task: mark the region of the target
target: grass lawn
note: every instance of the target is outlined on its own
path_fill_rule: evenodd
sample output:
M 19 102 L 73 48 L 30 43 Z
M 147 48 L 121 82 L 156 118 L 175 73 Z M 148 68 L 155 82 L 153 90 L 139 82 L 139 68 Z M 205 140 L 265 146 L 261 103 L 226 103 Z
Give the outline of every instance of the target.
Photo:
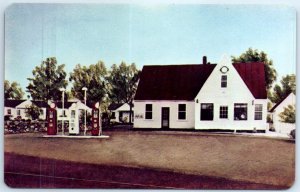
M 287 140 L 282 140 L 231 135 L 221 135 L 196 132 L 152 131 L 151 132 L 133 131 L 106 131 L 105 134 L 111 137 L 108 139 L 74 139 L 52 138 L 42 138 L 40 134 L 27 134 L 5 135 L 5 152 L 12 152 L 18 154 L 29 155 L 69 161 L 107 165 L 115 165 L 127 167 L 136 167 L 149 168 L 157 170 L 165 170 L 200 175 L 228 178 L 228 179 L 275 185 L 290 186 L 293 184 L 295 176 L 295 143 Z

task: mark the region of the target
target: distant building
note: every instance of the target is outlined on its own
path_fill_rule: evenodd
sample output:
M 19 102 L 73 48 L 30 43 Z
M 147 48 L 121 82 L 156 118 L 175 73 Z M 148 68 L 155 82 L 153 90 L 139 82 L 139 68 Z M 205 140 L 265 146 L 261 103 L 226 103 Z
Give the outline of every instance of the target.
M 276 132 L 289 134 L 291 130 L 295 129 L 296 127 L 295 123 L 288 123 L 282 122 L 280 117 L 279 114 L 283 112 L 285 107 L 286 108 L 289 105 L 295 106 L 296 102 L 296 95 L 293 93 L 291 93 L 288 95 L 271 108 L 269 112 L 270 112 L 272 121 L 273 122 L 271 126 L 273 126 L 274 127 Z
M 21 112 L 20 109 L 16 109 L 16 105 L 17 106 L 27 100 L 16 100 L 8 99 L 4 101 L 4 116 L 8 117 L 15 118 L 19 116 L 21 116 Z
M 5 100 L 4 107 L 4 114 L 5 116 L 9 116 L 13 119 L 17 118 L 24 119 L 31 119 L 31 118 L 27 113 L 27 108 L 28 108 L 32 105 L 33 105 L 39 108 L 40 112 L 40 114 L 39 119 L 44 120 L 46 120 L 46 111 L 48 107 L 49 109 L 49 105 L 48 103 L 44 101 L 26 100 Z M 72 109 L 77 109 L 82 111 L 87 110 L 88 113 L 91 113 L 91 108 L 83 103 L 79 100 L 74 101 L 70 102 L 65 102 L 64 105 L 64 113 L 66 117 L 64 118 L 67 119 L 70 115 L 70 108 L 72 105 Z M 63 116 L 62 117 L 63 112 L 62 107 L 62 102 L 55 102 L 58 115 L 58 120 L 62 120 Z
M 108 109 L 111 113 L 111 122 L 123 123 L 127 123 L 129 122 L 130 112 L 130 108 L 129 104 L 125 103 L 113 103 L 109 105 Z M 132 116 L 132 123 L 133 121 L 133 114 Z M 133 112 L 133 109 L 132 110 Z
M 207 63 L 206 57 L 203 57 L 203 64 L 144 66 L 142 70 L 140 80 L 134 100 L 134 128 L 177 129 L 182 129 L 211 130 L 215 129 L 228 130 L 250 130 L 265 131 L 267 128 L 266 118 L 267 114 L 267 94 L 265 86 L 265 77 L 264 64 L 259 62 L 249 63 L 231 63 L 230 58 L 223 58 L 220 63 L 216 64 Z

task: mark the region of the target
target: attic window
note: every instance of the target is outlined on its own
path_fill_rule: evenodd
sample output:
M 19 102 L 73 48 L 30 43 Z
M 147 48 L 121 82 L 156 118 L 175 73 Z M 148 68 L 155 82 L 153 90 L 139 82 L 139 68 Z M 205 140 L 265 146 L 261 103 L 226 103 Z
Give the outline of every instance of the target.
M 221 86 L 222 88 L 226 88 L 227 86 L 227 75 L 222 75 L 221 78 Z

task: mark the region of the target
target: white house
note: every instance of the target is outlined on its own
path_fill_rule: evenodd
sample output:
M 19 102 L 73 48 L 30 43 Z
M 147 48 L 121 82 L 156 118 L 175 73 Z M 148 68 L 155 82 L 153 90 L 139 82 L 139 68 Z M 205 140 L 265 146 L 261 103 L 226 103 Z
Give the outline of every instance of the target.
M 127 103 L 113 103 L 109 105 L 108 109 L 111 113 L 111 122 L 119 122 L 117 123 L 123 122 L 127 123 L 129 122 L 130 114 L 130 105 Z M 133 114 L 132 116 L 132 122 L 133 120 Z M 133 112 L 133 109 L 132 110 Z
M 144 66 L 141 75 L 137 91 L 134 100 L 135 111 L 134 120 L 134 128 L 155 128 L 159 129 L 163 128 L 178 129 L 215 130 L 223 130 L 266 131 L 267 127 L 266 119 L 267 113 L 267 95 L 265 87 L 264 63 L 236 63 L 232 64 L 230 59 L 225 57 L 217 64 L 211 64 L 206 62 L 206 57 L 203 57 L 203 64 L 148 66 Z
M 4 106 L 4 116 L 10 116 L 11 118 L 15 118 L 19 116 L 21 116 L 21 111 L 16 109 L 16 105 L 17 106 L 27 100 L 13 100 L 7 99 L 6 101 L 5 99 Z
M 271 117 L 272 121 L 273 119 L 273 123 L 272 125 L 275 129 L 276 132 L 289 134 L 291 130 L 295 129 L 296 127 L 295 123 L 286 123 L 282 122 L 281 118 L 280 118 L 279 114 L 283 112 L 285 108 L 289 105 L 295 106 L 296 104 L 296 95 L 293 93 L 291 93 L 288 95 L 283 99 L 275 105 L 270 109 Z
M 30 119 L 30 117 L 26 112 L 27 108 L 33 105 L 39 108 L 40 110 L 40 114 L 39 119 L 45 120 L 46 118 L 46 109 L 50 106 L 48 106 L 47 102 L 41 101 L 28 100 L 24 100 L 24 101 L 15 107 L 17 111 L 18 116 L 19 116 L 23 119 Z

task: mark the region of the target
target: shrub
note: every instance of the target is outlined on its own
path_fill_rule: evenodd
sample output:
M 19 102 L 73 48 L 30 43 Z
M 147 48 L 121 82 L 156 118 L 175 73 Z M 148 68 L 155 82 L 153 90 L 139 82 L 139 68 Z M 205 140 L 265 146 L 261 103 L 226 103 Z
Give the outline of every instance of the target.
M 294 129 L 290 132 L 290 135 L 294 140 L 296 136 L 296 130 Z

